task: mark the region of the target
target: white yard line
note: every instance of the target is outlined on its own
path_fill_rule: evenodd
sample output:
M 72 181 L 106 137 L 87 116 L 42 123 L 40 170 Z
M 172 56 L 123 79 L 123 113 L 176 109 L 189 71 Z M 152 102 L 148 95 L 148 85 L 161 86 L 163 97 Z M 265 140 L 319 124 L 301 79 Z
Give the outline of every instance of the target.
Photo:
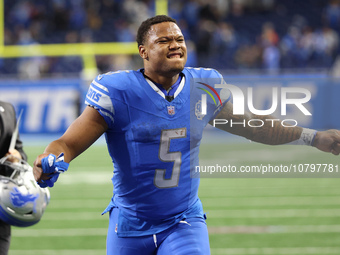
M 11 250 L 9 251 L 9 255 L 89 255 L 106 254 L 106 250 L 101 249 L 95 250 L 79 250 L 74 249 L 70 250 Z
M 211 254 L 214 255 L 268 255 L 293 254 L 340 254 L 340 247 L 278 247 L 274 248 L 267 247 L 263 248 L 211 248 Z M 74 249 L 70 250 L 10 250 L 9 255 L 72 255 L 85 255 L 104 254 L 107 252 L 103 249 L 93 250 L 81 250 Z
M 301 197 L 296 196 L 296 197 L 241 197 L 234 198 L 226 197 L 216 197 L 202 198 L 203 204 L 206 209 L 208 206 L 215 207 L 219 205 L 224 208 L 231 207 L 231 208 L 240 206 L 248 208 L 252 207 L 269 206 L 273 207 L 278 206 L 312 206 L 319 207 L 329 205 L 340 205 L 340 200 L 338 196 L 330 197 L 332 196 L 308 196 L 299 196 Z M 103 208 L 110 202 L 109 198 L 100 198 L 96 199 L 88 199 L 84 200 L 76 199 L 51 199 L 49 206 L 49 210 L 53 211 L 54 208 L 76 209 L 77 208 L 81 209 L 92 208 Z
M 76 237 L 83 236 L 106 236 L 107 232 L 107 228 L 71 228 L 69 229 L 12 229 L 13 236 L 18 237 L 68 237 L 72 236 L 73 237 L 78 236 Z
M 108 214 L 102 215 L 101 216 L 101 211 L 97 211 L 99 212 L 46 212 L 43 216 L 42 220 L 45 221 L 87 221 L 91 220 L 95 221 L 102 220 L 108 221 Z M 104 207 L 103 210 L 105 209 Z
M 271 248 L 267 247 L 265 248 L 212 248 L 211 250 L 211 254 L 214 255 L 242 255 L 246 254 L 259 255 L 273 255 L 286 254 L 284 255 L 291 254 L 319 254 L 317 255 L 324 254 L 340 254 L 340 247 L 281 247 Z
M 268 233 L 273 234 L 278 233 L 282 234 L 289 233 L 340 233 L 340 225 L 283 225 L 277 226 L 216 226 L 212 226 L 208 227 L 209 234 L 255 234 Z
M 288 233 L 340 233 L 340 225 L 300 225 L 302 226 L 294 225 L 284 226 L 220 226 L 216 227 L 212 226 L 208 227 L 209 234 L 217 234 L 215 235 L 224 234 L 257 234 L 268 233 L 272 234 L 279 233 L 283 234 Z M 107 228 L 81 228 L 47 229 L 38 229 L 12 228 L 13 236 L 18 237 L 54 237 L 89 236 L 106 236 L 107 232 Z
M 211 254 L 214 255 L 262 255 L 299 254 L 340 254 L 340 247 L 279 247 L 273 248 L 268 247 L 264 248 L 211 248 Z M 9 255 L 61 255 L 85 255 L 104 254 L 107 252 L 103 249 L 93 250 L 79 250 L 74 249 L 70 250 L 10 250 Z
M 94 167 L 83 167 L 83 172 L 74 172 L 70 169 L 59 177 L 58 185 L 71 185 L 78 184 L 76 185 L 83 184 L 90 184 L 94 185 L 101 184 L 106 184 L 111 185 L 111 179 L 113 175 L 113 166 L 112 168 L 108 167 L 99 167 L 92 166 Z
M 321 217 L 325 218 L 336 217 L 340 217 L 340 209 L 257 209 L 235 210 L 204 210 L 207 214 L 208 219 L 211 218 L 304 218 Z M 108 221 L 108 215 L 101 215 L 101 211 L 96 212 L 46 212 L 41 220 L 46 221 L 60 221 L 61 219 L 64 221 L 74 221 L 103 220 Z
M 49 210 L 52 211 L 54 210 L 52 209 L 56 209 L 60 210 L 60 208 L 69 209 L 75 209 L 77 208 L 86 210 L 86 208 L 94 208 L 103 209 L 103 211 L 108 204 L 109 204 L 110 200 L 109 198 L 102 199 L 98 198 L 99 199 L 51 199 L 50 203 L 48 206 Z
M 301 218 L 322 217 L 340 217 L 340 209 L 257 209 L 235 210 L 225 210 L 222 209 L 218 210 L 205 210 L 208 218 Z
M 224 161 L 225 163 L 224 165 L 232 164 L 230 165 L 243 164 L 249 164 L 252 162 L 276 162 L 274 161 L 283 162 L 291 162 L 295 160 L 299 160 L 302 158 L 307 157 L 307 153 L 298 146 L 294 148 L 290 146 L 285 148 L 281 150 L 274 150 L 270 148 L 266 149 L 257 149 L 255 154 L 253 149 L 246 150 L 242 149 L 233 151 L 217 151 L 212 155 L 210 155 L 209 159 L 204 157 L 203 153 L 200 159 L 200 165 L 215 165 L 218 163 L 222 166 Z M 308 153 L 309 158 L 313 157 L 313 154 L 318 154 L 317 150 Z
M 272 197 L 259 196 L 255 197 L 210 197 L 206 198 L 202 197 L 204 207 L 210 206 L 223 205 L 223 207 L 229 206 L 233 207 L 238 206 L 252 207 L 253 206 L 272 206 L 270 207 L 279 206 L 293 205 L 304 206 L 311 206 L 340 205 L 340 200 L 338 196 L 302 196 Z

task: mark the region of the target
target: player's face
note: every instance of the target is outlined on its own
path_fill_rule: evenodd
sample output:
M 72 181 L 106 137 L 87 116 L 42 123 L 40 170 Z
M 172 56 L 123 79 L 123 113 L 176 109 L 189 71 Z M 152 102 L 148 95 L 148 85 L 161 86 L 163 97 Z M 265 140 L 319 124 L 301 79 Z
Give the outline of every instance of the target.
M 177 74 L 182 71 L 185 65 L 187 58 L 187 51 L 185 42 L 184 37 L 179 27 L 175 23 L 171 22 L 165 22 L 153 25 L 148 32 L 146 42 L 144 46 L 144 54 L 142 57 L 147 61 L 144 61 L 146 73 L 156 73 L 160 75 L 167 76 L 172 76 Z

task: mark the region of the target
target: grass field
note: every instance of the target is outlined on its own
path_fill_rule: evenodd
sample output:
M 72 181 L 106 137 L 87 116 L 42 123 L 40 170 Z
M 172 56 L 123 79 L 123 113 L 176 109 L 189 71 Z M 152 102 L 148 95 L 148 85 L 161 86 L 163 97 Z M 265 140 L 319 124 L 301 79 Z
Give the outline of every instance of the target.
M 242 176 L 248 178 L 232 178 L 227 174 L 208 176 L 216 178 L 202 178 L 199 194 L 208 217 L 207 222 L 209 229 L 212 254 L 340 254 L 340 184 L 339 173 L 333 173 L 326 178 L 281 178 L 285 175 L 258 175 L 253 179 L 246 175 Z M 112 188 L 111 184 L 112 166 L 104 145 L 95 145 L 78 158 L 72 162 L 68 172 L 62 175 L 54 188 L 50 189 L 51 201 L 40 223 L 30 228 L 12 228 L 12 239 L 10 255 L 55 255 L 88 255 L 105 254 L 105 242 L 109 216 L 101 214 L 112 196 Z M 200 165 L 232 164 L 236 166 L 265 164 L 282 165 L 313 163 L 319 164 L 324 163 L 338 165 L 340 158 L 320 152 L 313 148 L 298 146 L 282 146 L 276 147 L 260 145 L 255 143 L 217 144 L 202 144 Z M 26 146 L 30 163 L 44 150 L 41 146 Z M 307 177 L 307 174 L 302 174 L 298 177 Z

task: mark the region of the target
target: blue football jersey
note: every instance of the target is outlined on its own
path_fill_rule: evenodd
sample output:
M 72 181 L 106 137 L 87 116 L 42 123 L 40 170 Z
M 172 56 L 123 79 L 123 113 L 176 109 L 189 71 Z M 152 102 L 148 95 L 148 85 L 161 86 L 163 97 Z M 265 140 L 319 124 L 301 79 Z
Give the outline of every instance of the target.
M 98 76 L 91 84 L 85 100 L 86 104 L 98 110 L 107 123 L 108 129 L 105 134 L 108 150 L 114 165 L 114 172 L 112 180 L 114 188 L 112 200 L 107 210 L 113 207 L 117 207 L 121 209 L 118 236 L 139 236 L 158 233 L 175 224 L 183 218 L 188 217 L 203 217 L 202 206 L 198 198 L 199 174 L 194 172 L 198 162 L 199 146 L 204 128 L 211 119 L 217 114 L 223 103 L 220 96 L 221 89 L 214 85 L 223 83 L 222 77 L 216 70 L 199 68 L 185 68 L 181 73 L 182 79 L 175 93 L 173 101 L 167 101 L 160 89 L 143 75 L 143 69 L 136 71 L 131 70 L 111 72 Z

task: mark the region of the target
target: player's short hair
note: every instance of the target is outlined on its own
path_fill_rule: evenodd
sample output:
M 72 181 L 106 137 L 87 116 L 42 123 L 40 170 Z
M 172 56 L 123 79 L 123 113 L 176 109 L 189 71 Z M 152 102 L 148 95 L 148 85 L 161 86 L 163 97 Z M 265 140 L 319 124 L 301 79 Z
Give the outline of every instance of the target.
M 176 24 L 177 24 L 176 20 L 166 15 L 159 15 L 152 17 L 142 22 L 138 30 L 136 40 L 139 46 L 144 44 L 146 39 L 146 36 L 152 25 L 165 22 L 172 22 Z

